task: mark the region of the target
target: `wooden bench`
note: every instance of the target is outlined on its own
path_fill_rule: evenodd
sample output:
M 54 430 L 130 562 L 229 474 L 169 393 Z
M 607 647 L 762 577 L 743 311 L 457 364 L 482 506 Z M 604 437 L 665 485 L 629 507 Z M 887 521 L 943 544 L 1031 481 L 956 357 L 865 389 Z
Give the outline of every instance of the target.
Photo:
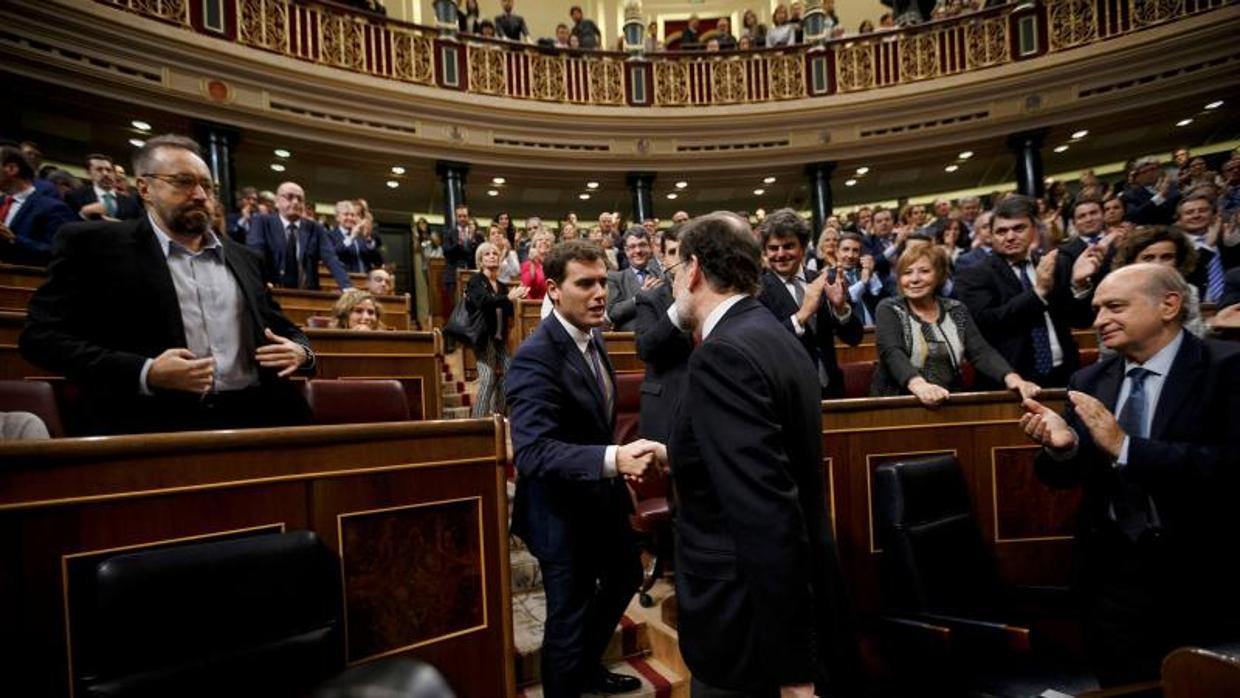
M 112 554 L 278 531 L 312 529 L 339 558 L 343 584 L 345 660 L 352 664 L 387 655 L 411 654 L 435 664 L 461 696 L 513 696 L 514 687 L 503 420 L 490 420 L 311 427 L 0 443 L 0 628 L 0 662 L 10 696 L 68 696 L 74 668 L 71 647 L 82 621 L 68 610 L 79 574 Z
M 305 327 L 310 316 L 331 316 L 333 307 L 340 296 L 334 291 L 323 290 L 317 291 L 294 289 L 273 289 L 272 296 L 279 304 L 286 317 L 300 326 Z M 383 307 L 383 324 L 397 330 L 410 330 L 410 299 L 408 294 L 376 296 L 377 300 Z
M 325 290 L 339 290 L 339 285 L 334 277 L 324 264 L 319 264 L 318 271 L 320 289 Z M 357 272 L 350 272 L 348 275 L 354 288 L 366 289 L 368 285 L 368 274 Z
M 442 415 L 443 339 L 438 330 L 430 332 L 394 331 L 384 332 L 319 329 L 307 329 L 306 333 L 318 359 L 317 378 L 387 378 L 400 379 L 407 383 L 412 380 L 421 381 L 420 389 L 412 392 L 421 395 L 421 404 L 410 404 L 411 413 L 417 413 L 420 409 L 421 419 L 440 419 Z

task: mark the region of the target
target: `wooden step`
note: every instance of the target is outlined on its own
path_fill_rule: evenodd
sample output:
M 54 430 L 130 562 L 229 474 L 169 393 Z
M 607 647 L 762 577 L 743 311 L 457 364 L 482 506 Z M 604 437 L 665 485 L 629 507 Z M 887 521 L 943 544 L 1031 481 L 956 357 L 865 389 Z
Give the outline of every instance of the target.
M 513 630 L 516 655 L 514 659 L 517 686 L 529 686 L 541 681 L 541 651 L 545 613 L 545 594 L 540 590 L 513 595 Z M 614 632 L 603 657 L 604 665 L 626 659 L 646 656 L 650 648 L 644 622 L 635 620 L 626 614 Z
M 622 694 L 627 698 L 688 698 L 689 694 L 688 678 L 677 673 L 657 660 L 644 657 L 634 657 L 609 664 L 607 668 L 613 672 L 637 677 L 641 680 L 642 686 L 638 691 Z M 539 684 L 517 690 L 517 698 L 540 698 L 543 694 Z M 588 693 L 584 696 L 595 696 L 599 694 Z

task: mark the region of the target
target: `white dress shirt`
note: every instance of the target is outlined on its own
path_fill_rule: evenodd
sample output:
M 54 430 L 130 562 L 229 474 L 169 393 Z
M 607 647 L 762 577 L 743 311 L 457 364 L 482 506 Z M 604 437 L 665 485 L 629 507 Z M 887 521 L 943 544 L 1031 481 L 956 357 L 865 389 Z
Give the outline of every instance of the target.
M 1027 260 L 1017 264 L 1008 264 L 1017 275 L 1023 275 L 1029 282 L 1030 287 L 1034 289 L 1035 294 L 1043 304 L 1044 309 L 1043 314 L 1044 322 L 1047 328 L 1052 357 L 1052 367 L 1058 367 L 1062 365 L 1064 357 L 1063 349 L 1058 339 L 1054 325 L 1049 312 L 1045 309 L 1049 305 L 1047 300 L 1036 292 L 1036 278 L 1033 273 L 1035 267 L 1031 261 Z
M 591 340 L 591 334 L 578 328 L 566 319 L 557 309 L 553 309 L 552 313 L 573 340 L 592 374 L 594 370 L 592 363 L 586 352 Z M 616 459 L 617 445 L 608 445 L 605 451 L 602 473 L 602 478 L 615 478 L 618 473 Z M 604 376 L 604 380 L 609 380 L 609 377 Z

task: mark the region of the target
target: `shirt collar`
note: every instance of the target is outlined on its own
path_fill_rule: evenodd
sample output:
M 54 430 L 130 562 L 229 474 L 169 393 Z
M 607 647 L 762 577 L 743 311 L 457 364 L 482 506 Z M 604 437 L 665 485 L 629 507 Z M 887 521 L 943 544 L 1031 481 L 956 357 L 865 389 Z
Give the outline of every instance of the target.
M 591 333 L 582 330 L 567 320 L 557 309 L 553 309 L 553 315 L 562 325 L 577 346 L 580 351 L 584 354 L 591 339 Z
M 745 294 L 734 294 L 721 302 L 714 308 L 703 323 L 701 336 L 704 342 L 728 310 L 737 303 L 747 297 Z
M 28 188 L 19 192 L 8 195 L 14 202 L 20 204 L 24 202 L 30 195 L 36 191 L 36 189 L 33 185 Z
M 93 186 L 98 201 L 102 203 L 105 194 L 110 194 L 114 196 L 117 196 L 116 190 L 104 190 L 97 185 Z
M 1161 377 L 1166 377 L 1183 342 L 1184 331 L 1182 328 L 1175 338 L 1143 364 L 1139 364 L 1130 360 L 1125 360 L 1125 376 L 1133 367 L 1142 367 Z
M 281 231 L 287 232 L 289 225 L 294 224 L 298 225 L 298 228 L 300 228 L 300 224 L 301 218 L 297 221 L 291 221 L 281 214 L 278 214 L 281 222 Z
M 191 251 L 180 243 L 172 239 L 165 231 L 152 214 L 148 211 L 148 219 L 156 235 L 165 258 L 169 257 L 173 244 L 179 250 L 191 256 L 198 254 Z M 223 249 L 220 241 L 213 231 L 208 230 L 206 234 L 206 241 L 200 253 L 209 250 L 215 250 L 222 256 Z

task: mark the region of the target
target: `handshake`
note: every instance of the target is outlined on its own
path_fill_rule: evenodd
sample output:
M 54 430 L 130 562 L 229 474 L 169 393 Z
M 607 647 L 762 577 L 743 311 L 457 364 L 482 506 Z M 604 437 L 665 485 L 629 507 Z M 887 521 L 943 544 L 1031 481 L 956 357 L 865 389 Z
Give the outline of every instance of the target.
M 645 439 L 641 439 L 618 447 L 616 453 L 616 464 L 618 473 L 627 480 L 635 482 L 640 482 L 650 467 L 655 466 L 666 472 L 669 466 L 666 446 L 661 443 Z

